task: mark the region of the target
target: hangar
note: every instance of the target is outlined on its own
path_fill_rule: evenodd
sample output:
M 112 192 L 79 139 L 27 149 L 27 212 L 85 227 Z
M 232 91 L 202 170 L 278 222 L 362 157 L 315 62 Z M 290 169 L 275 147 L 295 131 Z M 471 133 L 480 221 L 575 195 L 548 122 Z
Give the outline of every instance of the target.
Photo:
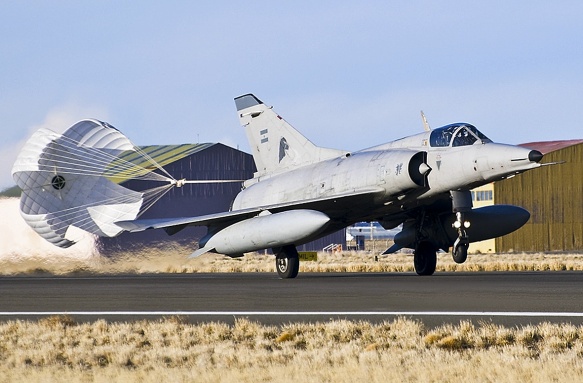
M 520 146 L 538 150 L 545 155 L 543 162 L 565 162 L 559 165 L 545 166 L 493 185 L 497 204 L 513 204 L 522 206 L 531 212 L 531 218 L 523 227 L 514 233 L 496 239 L 497 251 L 504 252 L 579 251 L 583 250 L 583 140 L 568 140 L 564 141 L 540 142 L 525 143 Z
M 251 178 L 256 170 L 252 155 L 219 143 L 202 143 L 200 144 L 165 145 L 144 146 L 140 148 L 158 163 L 176 179 L 201 180 L 245 180 Z M 241 182 L 225 183 L 187 184 L 179 188 L 173 188 L 144 213 L 140 218 L 166 218 L 196 216 L 215 213 L 229 210 L 231 204 L 241 187 Z M 197 248 L 198 240 L 206 234 L 206 228 L 191 226 L 170 237 L 164 230 L 151 230 L 135 233 L 123 233 L 114 238 L 98 237 L 98 246 L 101 254 L 112 255 L 120 251 L 137 251 L 141 248 L 155 246 L 163 248 L 177 244 L 191 247 L 193 251 Z M 332 243 L 345 245 L 345 234 L 343 230 L 297 248 L 301 251 L 310 250 L 321 250 Z M 144 190 L 156 187 L 155 181 L 131 180 L 122 184 L 132 190 Z M 136 158 L 123 158 L 135 163 Z
M 521 228 L 515 232 L 492 240 L 472 244 L 470 248 L 472 252 L 540 252 L 583 251 L 583 139 L 558 141 L 525 143 L 519 146 L 537 150 L 544 154 L 544 163 L 555 162 L 565 162 L 558 165 L 546 166 L 521 174 L 509 179 L 484 186 L 473 191 L 474 206 L 483 206 L 489 204 L 510 204 L 525 207 L 531 214 L 529 221 Z

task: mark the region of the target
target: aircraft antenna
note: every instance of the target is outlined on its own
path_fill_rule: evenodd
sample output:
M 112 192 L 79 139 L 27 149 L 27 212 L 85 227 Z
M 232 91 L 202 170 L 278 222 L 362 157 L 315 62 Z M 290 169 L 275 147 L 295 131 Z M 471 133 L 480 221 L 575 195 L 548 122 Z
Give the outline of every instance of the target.
M 424 130 L 428 132 L 431 131 L 430 125 L 429 124 L 423 111 L 422 110 L 420 111 L 423 124 L 424 128 Z

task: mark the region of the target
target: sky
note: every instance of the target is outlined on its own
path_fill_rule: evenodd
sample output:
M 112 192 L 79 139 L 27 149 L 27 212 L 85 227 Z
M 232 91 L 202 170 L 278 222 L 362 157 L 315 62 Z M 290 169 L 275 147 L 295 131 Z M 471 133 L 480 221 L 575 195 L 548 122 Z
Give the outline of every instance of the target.
M 419 111 L 423 110 L 432 128 L 455 122 L 470 122 L 494 141 L 514 144 L 537 141 L 583 138 L 583 1 L 304 1 L 287 2 L 259 1 L 161 1 L 3 1 L 0 16 L 0 189 L 14 185 L 10 170 L 21 147 L 34 131 L 43 126 L 61 132 L 84 117 L 104 120 L 123 132 L 135 145 L 219 142 L 250 152 L 243 130 L 238 123 L 233 97 L 253 92 L 317 145 L 353 151 L 421 132 L 423 127 Z

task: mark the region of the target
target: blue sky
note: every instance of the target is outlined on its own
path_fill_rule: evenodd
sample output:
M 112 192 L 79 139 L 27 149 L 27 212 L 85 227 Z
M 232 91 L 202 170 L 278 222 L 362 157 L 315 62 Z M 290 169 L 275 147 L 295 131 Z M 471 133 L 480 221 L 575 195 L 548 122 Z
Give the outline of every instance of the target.
M 532 141 L 583 138 L 583 1 L 439 1 L 299 1 L 282 4 L 266 1 L 241 2 L 67 1 L 4 2 L 0 16 L 0 132 L 0 188 L 14 185 L 9 171 L 21 145 L 40 126 L 62 131 L 82 118 L 97 118 L 108 122 L 126 134 L 136 145 L 205 142 L 221 142 L 248 151 L 248 146 L 236 116 L 233 98 L 246 92 L 255 94 L 319 146 L 356 150 L 422 131 L 419 112 L 422 108 L 433 127 L 461 121 L 471 122 L 494 141 L 514 144 Z

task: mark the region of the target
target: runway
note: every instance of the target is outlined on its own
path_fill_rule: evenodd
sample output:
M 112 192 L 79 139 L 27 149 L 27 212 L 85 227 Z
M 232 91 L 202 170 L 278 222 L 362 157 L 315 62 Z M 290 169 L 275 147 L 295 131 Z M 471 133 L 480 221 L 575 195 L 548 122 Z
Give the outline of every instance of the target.
M 583 324 L 583 272 L 502 272 L 498 273 L 438 273 L 430 277 L 420 277 L 410 273 L 302 273 L 294 280 L 280 280 L 275 273 L 164 274 L 62 277 L 43 276 L 37 277 L 0 277 L 0 320 L 16 319 L 34 319 L 48 315 L 67 313 L 80 321 L 101 319 L 126 321 L 182 315 L 192 322 L 213 321 L 233 322 L 237 318 L 243 317 L 269 324 L 278 324 L 296 321 L 323 321 L 331 319 L 351 319 L 378 322 L 402 316 L 418 319 L 431 326 L 447 322 L 454 323 L 467 319 L 474 321 L 484 320 L 507 325 L 517 325 L 544 321 Z

